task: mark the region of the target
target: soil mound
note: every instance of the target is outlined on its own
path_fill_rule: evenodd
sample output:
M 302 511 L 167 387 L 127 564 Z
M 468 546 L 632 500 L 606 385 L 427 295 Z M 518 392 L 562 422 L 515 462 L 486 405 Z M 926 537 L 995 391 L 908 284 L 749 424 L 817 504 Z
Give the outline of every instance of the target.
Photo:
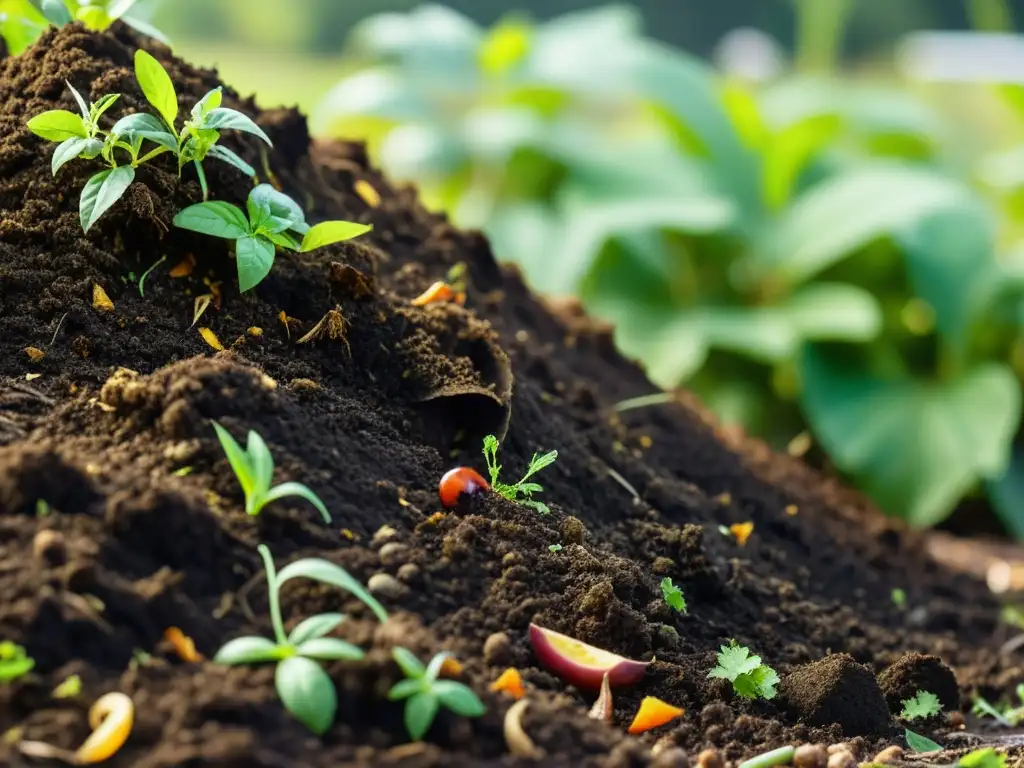
M 613 403 L 652 391 L 642 372 L 615 353 L 610 337 L 569 304 L 553 309 L 535 298 L 513 269 L 500 269 L 482 236 L 458 231 L 372 169 L 361 145 L 311 143 L 302 116 L 291 110 L 263 112 L 225 87 L 224 104 L 252 116 L 275 142 L 265 165 L 254 141 L 228 133 L 224 143 L 304 206 L 309 222 L 340 218 L 374 224 L 367 238 L 300 255 L 280 254 L 268 279 L 241 296 L 225 243 L 172 228 L 174 211 L 201 199 L 199 184 L 163 158 L 141 168 L 129 193 L 84 236 L 78 220 L 77 195 L 95 166 L 74 161 L 52 177 L 49 146 L 26 131 L 26 118 L 49 108 L 74 108 L 65 79 L 91 98 L 120 91 L 116 116 L 145 107 L 130 66 L 140 39 L 122 25 L 96 35 L 74 25 L 48 33 L 29 52 L 0 62 L 0 594 L 0 638 L 23 645 L 37 663 L 31 674 L 0 688 L 0 730 L 74 749 L 85 738 L 87 706 L 105 691 L 124 691 L 136 702 L 135 730 L 111 766 L 511 766 L 501 726 L 510 701 L 486 689 L 507 665 L 521 669 L 532 702 L 521 723 L 550 766 L 645 766 L 659 736 L 691 755 L 718 746 L 731 761 L 789 743 L 838 740 L 844 728 L 882 734 L 889 719 L 880 696 L 855 698 L 865 711 L 817 706 L 818 717 L 801 722 L 776 702 L 745 702 L 708 677 L 717 647 L 735 637 L 783 674 L 840 651 L 837 682 L 850 678 L 854 660 L 880 672 L 910 650 L 937 655 L 954 668 L 963 687 L 999 697 L 1024 676 L 1017 656 L 999 656 L 998 606 L 981 583 L 945 572 L 926 559 L 919 541 L 863 508 L 863 502 L 758 443 L 721 434 L 694 403 L 615 414 Z M 364 583 L 374 577 L 392 619 L 380 626 L 358 602 L 298 579 L 281 591 L 285 625 L 326 610 L 349 614 L 339 634 L 367 650 L 366 661 L 326 665 L 339 693 L 338 719 L 322 739 L 312 737 L 276 700 L 272 666 L 232 667 L 183 662 L 162 640 L 167 627 L 180 627 L 208 660 L 229 638 L 271 632 L 258 543 L 268 544 L 278 565 L 312 555 L 340 564 Z M 586 718 L 591 701 L 538 666 L 525 636 L 532 621 L 626 656 L 657 659 L 640 685 L 615 693 L 615 727 Z M 463 663 L 462 679 L 483 697 L 488 714 L 472 721 L 442 713 L 422 744 L 407 745 L 400 706 L 384 696 L 399 674 L 389 655 L 398 643 L 424 658 L 446 648 Z M 560 450 L 542 479 L 549 517 L 489 494 L 442 515 L 436 491 L 440 475 L 459 462 L 483 469 L 479 435 L 506 429 L 500 462 L 517 477 L 535 451 Z M 240 489 L 209 424 L 213 418 L 240 438 L 251 428 L 266 439 L 277 466 L 275 481 L 301 481 L 318 493 L 334 517 L 329 527 L 300 499 L 275 502 L 254 519 L 246 515 Z M 193 69 L 148 40 L 144 44 L 171 73 L 185 110 L 219 82 L 215 72 Z M 687 709 L 687 716 L 638 739 L 623 732 L 643 696 L 651 695 Z M 412 306 L 409 300 L 461 262 L 467 266 L 467 305 Z M 207 164 L 212 196 L 242 206 L 251 182 L 226 164 Z M 345 337 L 299 343 L 332 310 L 345 316 Z M 228 350 L 215 353 L 192 326 L 195 298 L 215 296 L 202 321 Z M 658 583 L 666 575 L 682 588 L 690 607 L 685 616 L 668 608 Z M 71 673 L 81 675 L 82 695 L 57 699 L 52 689 Z M 719 528 L 748 521 L 755 530 L 743 547 Z M 904 612 L 889 600 L 892 588 L 905 588 L 914 611 Z M 0 763 L 15 764 L 13 738 L 0 739 Z M 368 202 L 354 190 L 356 181 L 369 183 L 382 199 Z M 113 311 L 92 306 L 97 284 L 111 298 Z M 190 274 L 172 278 L 169 270 L 192 258 Z M 154 264 L 143 294 L 137 278 Z
M 884 735 L 889 729 L 889 711 L 875 678 L 869 669 L 859 664 L 849 654 L 840 653 L 830 655 L 818 661 L 798 667 L 783 679 L 780 688 L 781 697 L 788 707 L 807 723 L 814 725 L 838 724 L 846 736 Z
M 931 692 L 937 696 L 944 712 L 956 710 L 960 707 L 960 693 L 956 678 L 952 670 L 937 656 L 912 653 L 901 658 L 878 677 L 878 683 L 885 696 L 891 712 L 897 716 L 903 709 L 903 701 L 911 698 L 924 691 Z

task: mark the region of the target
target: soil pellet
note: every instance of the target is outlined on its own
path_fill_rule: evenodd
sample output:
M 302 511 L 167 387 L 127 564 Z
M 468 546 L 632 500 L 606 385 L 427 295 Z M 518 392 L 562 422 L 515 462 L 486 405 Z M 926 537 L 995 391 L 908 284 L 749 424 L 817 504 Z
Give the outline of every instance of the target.
M 512 645 L 511 640 L 507 634 L 503 632 L 497 632 L 488 636 L 484 643 L 483 650 L 485 662 L 489 665 L 496 666 L 506 666 L 512 664 Z
M 820 744 L 805 744 L 798 747 L 794 753 L 793 764 L 797 768 L 826 768 L 828 762 L 829 756 L 828 752 L 824 746 Z
M 831 754 L 827 763 L 827 768 L 857 768 L 857 762 L 852 753 L 845 750 L 840 750 Z
M 898 745 L 893 745 L 877 753 L 872 762 L 882 764 L 887 764 L 900 761 L 904 756 L 904 749 Z
M 404 595 L 407 590 L 407 587 L 390 574 L 383 573 L 379 573 L 370 577 L 367 583 L 367 587 L 371 593 L 387 598 L 396 599 Z
M 45 560 L 52 565 L 57 565 L 65 562 L 67 553 L 65 537 L 61 532 L 50 529 L 45 529 L 38 532 L 33 539 L 33 553 L 37 558 Z
M 721 752 L 717 749 L 706 749 L 699 753 L 697 760 L 697 768 L 725 768 L 725 763 Z

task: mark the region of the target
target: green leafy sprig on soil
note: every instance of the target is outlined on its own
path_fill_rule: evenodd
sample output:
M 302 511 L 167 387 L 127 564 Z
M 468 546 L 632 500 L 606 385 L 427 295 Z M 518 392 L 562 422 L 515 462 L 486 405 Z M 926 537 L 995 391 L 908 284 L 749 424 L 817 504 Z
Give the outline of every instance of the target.
M 392 701 L 405 700 L 404 721 L 408 734 L 413 741 L 419 741 L 429 729 L 441 705 L 462 717 L 479 717 L 487 710 L 474 692 L 464 684 L 454 681 L 437 679 L 443 664 L 450 654 L 443 652 L 437 653 L 426 667 L 408 649 L 397 647 L 392 649 L 392 655 L 406 677 L 395 684 L 388 693 L 388 699 Z
M 367 605 L 381 622 L 387 621 L 387 614 L 383 607 L 362 585 L 341 567 L 320 558 L 311 558 L 295 561 L 276 573 L 268 547 L 261 545 L 257 548 L 265 564 L 269 593 L 270 616 L 275 637 L 273 641 L 257 635 L 232 639 L 215 654 L 214 662 L 228 665 L 276 662 L 275 685 L 284 707 L 313 732 L 319 735 L 324 733 L 333 723 L 337 709 L 337 695 L 333 682 L 318 662 L 326 660 L 361 660 L 365 654 L 359 647 L 340 639 L 324 637 L 342 623 L 344 616 L 339 613 L 326 613 L 307 618 L 294 627 L 290 634 L 285 633 L 280 607 L 279 593 L 282 585 L 292 578 L 303 577 L 346 590 Z
M 961 768 L 1005 768 L 1007 759 L 1006 754 L 998 752 L 993 748 L 987 747 L 970 752 L 959 759 L 957 765 Z
M 709 672 L 708 677 L 729 680 L 733 685 L 734 692 L 743 698 L 754 699 L 758 698 L 771 699 L 775 697 L 779 678 L 774 669 L 762 663 L 759 656 L 751 655 L 747 647 L 738 645 L 732 640 L 729 646 L 721 646 L 717 658 L 717 665 Z
M 247 448 L 243 449 L 227 430 L 216 422 L 212 422 L 221 445 L 245 495 L 247 515 L 256 516 L 267 503 L 289 496 L 298 496 L 308 501 L 320 512 L 327 523 L 331 523 L 331 517 L 324 504 L 313 491 L 301 483 L 287 482 L 271 487 L 274 468 L 273 459 L 265 442 L 259 434 L 252 430 L 248 431 Z
M 558 451 L 554 450 L 542 455 L 535 453 L 532 457 L 527 471 L 517 483 L 510 485 L 499 481 L 501 466 L 497 462 L 498 440 L 494 435 L 487 435 L 483 441 L 483 452 L 489 472 L 492 490 L 512 502 L 533 508 L 542 514 L 550 514 L 550 508 L 542 502 L 533 499 L 532 494 L 543 491 L 543 486 L 533 482 L 527 482 L 533 475 L 555 462 L 558 456 Z
M 1014 707 L 1011 703 L 1001 702 L 999 706 L 995 706 L 980 696 L 975 697 L 972 710 L 975 715 L 992 717 L 1001 725 L 1005 727 L 1014 727 L 1024 721 L 1024 684 L 1019 684 L 1016 688 L 1016 694 L 1022 705 Z
M 928 738 L 914 732 L 905 728 L 905 737 L 908 745 L 912 751 L 919 753 L 937 751 L 943 749 L 942 745 Z
M 32 658 L 28 657 L 24 648 L 10 641 L 2 641 L 0 645 L 0 683 L 10 682 L 23 676 L 34 668 L 35 662 Z
M 918 719 L 925 719 L 940 714 L 942 710 L 938 697 L 934 694 L 928 691 L 919 691 L 914 697 L 902 701 L 903 709 L 899 716 L 903 719 L 910 721 Z
M 326 221 L 311 227 L 306 223 L 303 211 L 290 197 L 276 190 L 270 184 L 260 184 L 250 192 L 247 202 L 248 217 L 239 207 L 223 201 L 212 201 L 195 204 L 180 211 L 173 220 L 177 227 L 234 241 L 240 292 L 245 292 L 256 286 L 266 277 L 273 265 L 277 245 L 294 251 L 305 252 L 357 237 L 371 231 L 373 226 L 344 221 Z
M 688 613 L 686 601 L 681 590 L 678 586 L 674 585 L 671 578 L 666 576 L 660 581 L 660 586 L 665 602 L 676 611 L 684 614 Z

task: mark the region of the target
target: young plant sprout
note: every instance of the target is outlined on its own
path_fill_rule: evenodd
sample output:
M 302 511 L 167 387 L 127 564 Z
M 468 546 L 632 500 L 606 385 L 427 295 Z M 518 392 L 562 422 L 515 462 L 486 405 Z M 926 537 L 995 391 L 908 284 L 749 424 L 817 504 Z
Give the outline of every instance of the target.
M 10 641 L 2 641 L 0 645 L 0 683 L 10 682 L 23 676 L 33 669 L 35 662 L 32 658 L 28 657 L 24 648 Z
M 237 638 L 226 643 L 215 655 L 214 662 L 228 665 L 276 662 L 275 686 L 285 708 L 317 735 L 323 734 L 333 723 L 337 708 L 337 694 L 331 679 L 318 662 L 324 660 L 361 660 L 365 654 L 359 647 L 340 639 L 324 637 L 344 621 L 341 613 L 326 613 L 307 618 L 294 627 L 290 634 L 286 634 L 281 614 L 279 593 L 282 585 L 292 578 L 304 577 L 348 591 L 370 608 L 381 622 L 388 620 L 386 611 L 359 582 L 340 566 L 318 558 L 303 559 L 290 564 L 277 574 L 268 547 L 260 545 L 258 550 L 264 562 L 268 583 L 270 614 L 275 640 L 254 636 Z
M 295 482 L 286 482 L 271 488 L 274 468 L 273 459 L 265 442 L 259 434 L 252 430 L 248 431 L 247 448 L 243 449 L 227 430 L 214 421 L 213 425 L 221 445 L 245 495 L 247 515 L 256 516 L 267 503 L 289 496 L 298 496 L 308 501 L 320 512 L 327 523 L 331 523 L 331 517 L 324 504 L 314 492 L 305 485 Z
M 776 671 L 762 663 L 759 656 L 751 655 L 747 647 L 737 645 L 734 640 L 727 646 L 721 646 L 717 658 L 717 665 L 709 672 L 708 677 L 726 679 L 732 682 L 735 693 L 743 698 L 754 699 L 758 698 L 771 699 L 777 695 L 776 687 L 780 681 Z
M 1015 707 L 1011 703 L 1001 702 L 998 707 L 992 704 L 980 696 L 975 697 L 972 709 L 973 714 L 980 716 L 989 716 L 993 718 L 1001 725 L 1005 727 L 1015 727 L 1024 721 L 1024 684 L 1019 684 L 1016 688 L 1016 695 L 1023 705 Z
M 58 28 L 75 21 L 81 21 L 89 30 L 102 31 L 106 29 L 115 21 L 119 19 L 138 31 L 164 43 L 170 44 L 165 36 L 149 24 L 126 15 L 136 4 L 138 0 L 42 0 L 40 8 L 47 21 Z
M 676 611 L 685 614 L 687 613 L 687 604 L 681 590 L 678 586 L 674 585 L 670 577 L 665 577 L 660 581 L 660 586 L 665 602 Z
M 268 274 L 273 264 L 276 246 L 300 252 L 306 252 L 334 243 L 355 238 L 371 230 L 373 226 L 343 221 L 326 221 L 311 227 L 306 223 L 304 214 L 296 202 L 268 184 L 260 184 L 250 192 L 247 202 L 248 215 L 236 206 L 222 201 L 209 201 L 187 207 L 175 216 L 174 224 L 181 228 L 217 237 L 234 240 L 240 292 L 245 292 L 259 284 Z
M 465 717 L 479 717 L 486 711 L 485 706 L 471 689 L 459 682 L 437 679 L 445 660 L 451 656 L 444 651 L 435 655 L 426 667 L 408 649 L 397 647 L 392 649 L 392 655 L 407 678 L 398 682 L 388 692 L 388 699 L 392 701 L 405 700 L 404 721 L 408 734 L 413 741 L 419 741 L 429 729 L 439 709 L 442 705 L 456 714 Z
M 532 494 L 543 491 L 543 487 L 535 482 L 526 482 L 536 473 L 555 462 L 558 456 L 557 449 L 542 455 L 535 453 L 524 476 L 516 484 L 508 485 L 498 480 L 501 467 L 497 462 L 498 441 L 494 435 L 487 435 L 483 442 L 483 451 L 491 480 L 491 489 L 508 500 L 521 505 L 533 508 L 542 514 L 550 514 L 550 509 L 542 502 L 532 499 Z
M 942 710 L 938 697 L 933 693 L 926 691 L 919 691 L 914 697 L 902 701 L 903 707 L 900 717 L 905 720 L 925 719 L 940 714 Z

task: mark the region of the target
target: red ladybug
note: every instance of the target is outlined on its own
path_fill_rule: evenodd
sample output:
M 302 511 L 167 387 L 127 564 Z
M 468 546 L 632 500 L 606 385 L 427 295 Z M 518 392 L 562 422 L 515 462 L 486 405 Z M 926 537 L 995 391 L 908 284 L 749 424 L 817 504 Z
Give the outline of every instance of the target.
M 457 505 L 462 494 L 474 495 L 482 491 L 488 491 L 490 487 L 486 480 L 474 469 L 467 467 L 458 467 L 447 472 L 442 478 L 439 485 L 439 494 L 443 505 L 449 508 Z

